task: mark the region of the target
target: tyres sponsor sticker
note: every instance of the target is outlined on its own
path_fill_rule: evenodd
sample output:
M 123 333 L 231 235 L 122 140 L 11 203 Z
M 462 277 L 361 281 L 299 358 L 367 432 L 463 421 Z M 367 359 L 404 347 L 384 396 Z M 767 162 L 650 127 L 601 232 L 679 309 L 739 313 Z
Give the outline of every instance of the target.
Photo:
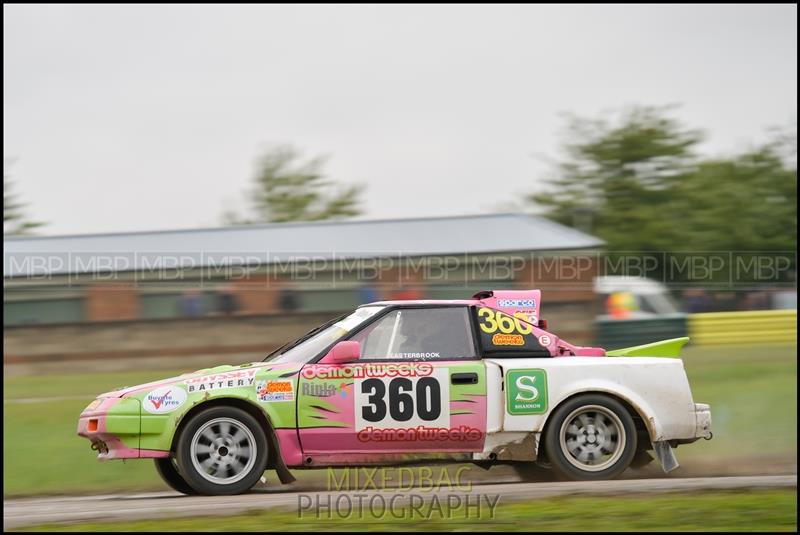
M 512 415 L 521 415 L 542 414 L 547 411 L 548 398 L 546 372 L 542 369 L 532 369 L 526 370 L 518 369 L 508 371 L 506 375 L 507 407 L 508 413 Z
M 289 380 L 260 380 L 256 382 L 256 392 L 258 401 L 263 402 L 273 402 L 294 401 L 293 381 Z
M 148 413 L 155 414 L 163 414 L 172 412 L 181 406 L 187 400 L 187 393 L 180 385 L 169 385 L 163 386 L 152 391 L 146 395 L 143 401 L 143 407 Z

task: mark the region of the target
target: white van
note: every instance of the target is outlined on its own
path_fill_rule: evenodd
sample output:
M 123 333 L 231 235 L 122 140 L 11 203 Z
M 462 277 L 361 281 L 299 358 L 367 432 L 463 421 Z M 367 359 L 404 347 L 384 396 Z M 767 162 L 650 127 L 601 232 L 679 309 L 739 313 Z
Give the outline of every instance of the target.
M 642 277 L 626 276 L 603 276 L 594 278 L 594 291 L 597 297 L 598 319 L 618 319 L 611 313 L 609 299 L 613 296 L 623 296 L 628 300 L 627 315 L 626 319 L 633 319 L 680 314 L 681 310 L 663 283 Z

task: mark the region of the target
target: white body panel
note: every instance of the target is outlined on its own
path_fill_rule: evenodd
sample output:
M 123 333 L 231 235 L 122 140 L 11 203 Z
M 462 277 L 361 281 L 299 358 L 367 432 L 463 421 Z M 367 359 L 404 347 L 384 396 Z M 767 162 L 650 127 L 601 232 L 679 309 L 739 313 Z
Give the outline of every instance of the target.
M 485 359 L 486 371 L 487 397 L 487 415 L 486 432 L 488 437 L 503 430 L 505 410 L 505 401 L 504 392 L 501 387 L 503 380 L 503 369 L 498 365 Z
M 692 439 L 697 437 L 698 418 L 682 360 L 673 358 L 637 357 L 559 357 L 555 358 L 487 358 L 487 392 L 501 392 L 503 408 L 508 404 L 505 396 L 507 385 L 497 383 L 498 373 L 489 371 L 497 365 L 503 370 L 501 377 L 505 378 L 508 370 L 540 369 L 546 371 L 547 393 L 546 411 L 541 414 L 513 415 L 507 410 L 503 411 L 502 433 L 527 432 L 540 433 L 553 410 L 567 398 L 582 392 L 604 392 L 612 394 L 626 401 L 637 411 L 644 421 L 653 442 L 676 439 Z M 487 414 L 487 433 L 497 432 L 497 427 L 491 414 Z M 490 399 L 488 405 L 489 409 L 493 405 Z

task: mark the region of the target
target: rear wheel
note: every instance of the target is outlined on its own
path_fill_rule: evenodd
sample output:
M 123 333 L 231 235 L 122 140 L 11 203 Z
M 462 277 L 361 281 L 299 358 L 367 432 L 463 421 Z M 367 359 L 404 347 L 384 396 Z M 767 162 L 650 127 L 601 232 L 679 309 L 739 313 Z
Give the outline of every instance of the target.
M 259 481 L 266 467 L 268 459 L 268 447 L 265 435 L 255 418 L 243 410 L 232 407 L 213 407 L 197 414 L 190 419 L 182 430 L 177 446 L 177 461 L 180 472 L 190 487 L 200 494 L 213 495 L 226 495 L 237 494 L 247 491 Z
M 197 494 L 182 477 L 178 471 L 175 461 L 172 457 L 167 457 L 154 459 L 156 470 L 164 482 L 171 488 L 178 492 L 189 495 Z
M 545 451 L 555 473 L 563 479 L 582 480 L 592 480 L 609 479 L 616 477 L 629 467 L 636 453 L 637 447 L 637 436 L 634 422 L 630 414 L 622 404 L 610 397 L 596 394 L 588 394 L 578 396 L 561 405 L 553 414 L 545 432 Z

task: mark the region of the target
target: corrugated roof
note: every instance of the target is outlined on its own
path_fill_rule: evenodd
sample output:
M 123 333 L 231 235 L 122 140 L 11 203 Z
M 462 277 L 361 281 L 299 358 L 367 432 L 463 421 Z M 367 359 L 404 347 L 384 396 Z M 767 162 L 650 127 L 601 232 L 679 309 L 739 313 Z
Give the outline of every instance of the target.
M 333 259 L 444 255 L 592 249 L 604 245 L 600 239 L 540 217 L 526 214 L 493 214 L 485 215 L 406 219 L 264 224 L 201 229 L 32 237 L 4 237 L 4 277 L 31 274 L 34 262 L 42 265 L 34 273 L 51 275 L 88 272 L 97 269 L 102 260 L 115 270 L 153 269 L 155 262 L 174 262 L 164 267 L 212 265 L 245 263 L 247 258 L 264 263 L 287 262 L 300 258 L 320 258 Z

